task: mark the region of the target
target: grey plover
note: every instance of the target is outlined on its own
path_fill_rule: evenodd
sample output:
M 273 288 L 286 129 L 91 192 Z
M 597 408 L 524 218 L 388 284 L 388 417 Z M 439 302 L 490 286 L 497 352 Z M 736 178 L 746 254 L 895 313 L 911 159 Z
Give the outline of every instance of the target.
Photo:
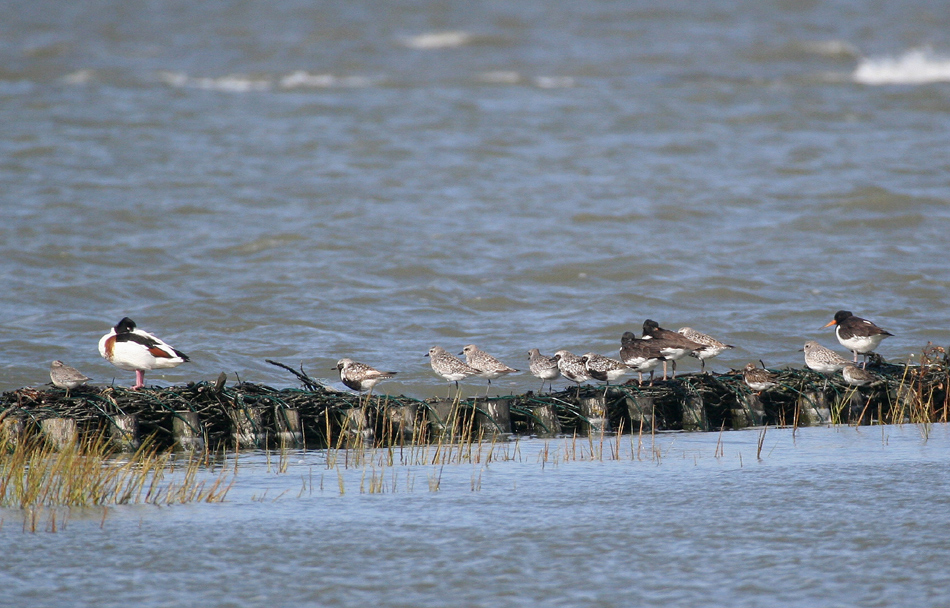
M 471 367 L 461 360 L 448 352 L 440 346 L 433 346 L 426 355 L 430 358 L 430 364 L 433 371 L 445 380 L 449 382 L 454 382 L 458 391 L 459 388 L 458 381 L 470 376 L 478 375 L 480 371 Z
M 50 378 L 53 385 L 58 388 L 66 389 L 66 394 L 68 397 L 70 389 L 75 389 L 91 379 L 80 372 L 80 371 L 70 366 L 66 365 L 61 361 L 56 360 L 51 362 L 50 373 Z
M 609 386 L 610 382 L 618 379 L 630 371 L 630 367 L 621 361 L 591 352 L 585 354 L 581 357 L 582 361 L 589 376 L 597 380 L 606 382 Z
M 817 341 L 810 340 L 805 343 L 803 348 L 805 364 L 808 368 L 819 373 L 828 374 L 841 370 L 847 365 L 852 364 L 837 353 L 821 345 Z
M 562 376 L 577 384 L 578 396 L 581 383 L 588 381 L 590 377 L 583 362 L 581 357 L 574 354 L 567 350 L 562 349 L 557 351 L 554 356 Z
M 465 346 L 460 354 L 464 354 L 468 365 L 478 371 L 478 375 L 488 380 L 488 386 L 490 387 L 492 379 L 496 379 L 504 375 L 521 371 L 504 364 L 496 358 L 472 344 Z
M 646 319 L 643 325 L 643 340 L 656 340 L 655 344 L 660 348 L 660 352 L 672 363 L 672 378 L 675 378 L 676 364 L 677 360 L 702 349 L 703 345 L 693 341 L 676 332 L 661 328 L 656 321 Z M 663 360 L 664 380 L 667 380 L 667 369 L 666 360 Z
M 378 382 L 394 377 L 398 372 L 383 372 L 361 362 L 355 361 L 349 358 L 342 358 L 337 363 L 335 368 L 339 373 L 341 381 L 349 388 L 360 392 L 371 391 Z
M 629 367 L 639 373 L 639 384 L 643 383 L 643 372 L 650 371 L 650 384 L 652 385 L 653 377 L 655 368 L 667 358 L 661 353 L 657 343 L 650 340 L 637 339 L 633 332 L 627 331 L 621 337 L 620 359 Z
M 743 380 L 750 388 L 758 394 L 775 386 L 778 384 L 776 375 L 763 368 L 759 368 L 753 363 L 748 363 L 745 367 L 743 373 Z
M 878 377 L 862 368 L 852 364 L 847 364 L 842 370 L 842 374 L 844 379 L 848 384 L 856 387 L 867 386 L 874 384 L 880 381 Z
M 541 354 L 538 348 L 533 348 L 528 352 L 529 364 L 529 370 L 534 376 L 542 380 L 541 387 L 542 391 L 545 381 L 549 381 L 552 392 L 553 390 L 553 380 L 560 376 L 560 372 L 557 360 L 553 357 L 548 357 Z
M 101 356 L 118 368 L 136 373 L 136 383 L 131 388 L 135 390 L 144 386 L 144 374 L 147 370 L 172 368 L 190 360 L 188 356 L 172 347 L 152 334 L 136 328 L 136 323 L 126 316 L 105 335 L 100 340 L 98 345 Z
M 682 327 L 676 331 L 690 340 L 703 346 L 700 350 L 691 352 L 690 355 L 697 358 L 701 361 L 701 371 L 704 372 L 705 360 L 712 358 L 717 356 L 726 350 L 734 348 L 733 346 L 724 343 L 708 335 L 688 327 Z
M 874 351 L 885 337 L 894 336 L 889 332 L 885 331 L 870 321 L 853 315 L 851 311 L 839 310 L 835 314 L 833 319 L 822 328 L 836 325 L 835 334 L 840 344 L 854 353 L 853 363 L 857 363 L 859 354 L 864 356 L 864 367 L 866 367 L 867 355 Z

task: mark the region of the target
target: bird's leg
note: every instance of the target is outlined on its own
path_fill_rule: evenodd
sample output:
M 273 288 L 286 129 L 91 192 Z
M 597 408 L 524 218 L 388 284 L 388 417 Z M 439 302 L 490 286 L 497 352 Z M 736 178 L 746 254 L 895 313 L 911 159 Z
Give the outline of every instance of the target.
M 130 388 L 134 390 L 144 387 L 144 370 L 135 370 L 136 376 L 136 384 Z

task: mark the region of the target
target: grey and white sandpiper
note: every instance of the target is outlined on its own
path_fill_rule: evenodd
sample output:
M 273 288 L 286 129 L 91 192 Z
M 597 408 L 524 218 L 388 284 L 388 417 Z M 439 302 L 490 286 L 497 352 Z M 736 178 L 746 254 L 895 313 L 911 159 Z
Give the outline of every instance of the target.
M 830 374 L 839 371 L 851 363 L 842 357 L 837 353 L 821 345 L 817 341 L 810 340 L 805 343 L 803 348 L 805 364 L 808 368 L 814 371 L 825 374 Z
M 590 377 L 583 362 L 582 357 L 576 355 L 567 350 L 563 349 L 557 351 L 554 356 L 562 376 L 577 384 L 578 396 L 581 383 L 588 381 Z
M 608 386 L 610 382 L 618 379 L 630 371 L 630 368 L 622 361 L 591 352 L 585 354 L 581 357 L 588 375 L 597 380 L 606 382 Z
M 750 388 L 758 394 L 777 385 L 777 376 L 773 373 L 765 369 L 757 367 L 754 363 L 748 363 L 745 367 L 743 373 L 743 380 Z
M 361 392 L 370 391 L 374 388 L 376 384 L 383 380 L 389 379 L 395 376 L 398 372 L 386 372 L 380 371 L 366 364 L 347 358 L 343 358 L 338 361 L 335 368 L 339 373 L 341 381 L 349 388 Z
M 704 372 L 705 360 L 712 358 L 717 356 L 726 350 L 734 348 L 734 346 L 726 344 L 704 333 L 698 331 L 689 327 L 682 327 L 677 330 L 677 332 L 690 340 L 704 346 L 699 350 L 691 352 L 690 355 L 701 360 L 701 371 Z
M 551 390 L 553 391 L 553 380 L 560 376 L 560 372 L 557 360 L 553 357 L 548 357 L 541 354 L 538 348 L 533 348 L 528 352 L 529 364 L 529 370 L 534 376 L 542 380 L 541 389 L 542 391 L 545 381 L 549 381 Z
M 74 368 L 65 364 L 62 361 L 56 360 L 51 362 L 50 373 L 50 378 L 53 385 L 59 388 L 66 389 L 66 394 L 68 398 L 70 389 L 75 389 L 91 379 Z
M 430 358 L 430 364 L 433 371 L 439 376 L 449 382 L 455 382 L 457 392 L 459 389 L 458 381 L 470 376 L 474 376 L 479 374 L 479 370 L 474 369 L 458 358 L 448 352 L 440 346 L 433 346 L 426 355 Z
M 862 368 L 852 364 L 848 364 L 842 370 L 842 374 L 845 381 L 852 386 L 858 387 L 871 385 L 881 381 L 878 377 Z
M 496 379 L 502 376 L 520 371 L 503 363 L 493 356 L 477 347 L 473 343 L 465 346 L 460 354 L 464 354 L 468 365 L 478 371 L 478 375 L 488 380 L 488 386 L 490 387 L 492 379 Z

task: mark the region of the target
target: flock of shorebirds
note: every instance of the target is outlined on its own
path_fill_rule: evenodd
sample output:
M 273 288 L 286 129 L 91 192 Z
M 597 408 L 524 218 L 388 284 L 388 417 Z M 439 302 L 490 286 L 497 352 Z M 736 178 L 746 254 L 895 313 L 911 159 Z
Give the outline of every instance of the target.
M 618 360 L 591 352 L 578 356 L 567 350 L 559 350 L 551 357 L 542 355 L 536 347 L 528 352 L 530 373 L 541 380 L 541 388 L 562 376 L 578 385 L 593 379 L 609 384 L 632 371 L 637 372 L 642 385 L 644 372 L 650 372 L 651 386 L 655 369 L 663 363 L 663 380 L 667 380 L 667 363 L 671 364 L 673 378 L 676 372 L 676 361 L 687 356 L 699 358 L 703 372 L 706 360 L 734 347 L 686 326 L 675 331 L 664 329 L 648 318 L 643 324 L 642 338 L 629 331 L 622 334 Z M 853 363 L 815 341 L 806 341 L 803 350 L 806 367 L 819 373 L 830 374 L 841 371 L 845 381 L 854 386 L 864 386 L 877 382 L 878 378 L 866 370 L 867 356 L 875 350 L 883 339 L 893 335 L 867 320 L 853 315 L 850 311 L 840 310 L 825 327 L 834 326 L 837 340 L 854 355 Z M 145 371 L 176 367 L 190 358 L 148 332 L 138 329 L 130 318 L 125 317 L 99 340 L 99 351 L 102 357 L 120 369 L 136 372 L 136 382 L 131 389 L 143 388 Z M 457 390 L 459 381 L 475 376 L 487 379 L 489 388 L 492 380 L 518 371 L 470 343 L 456 356 L 439 346 L 432 347 L 427 354 L 433 372 L 448 382 L 454 382 Z M 335 365 L 341 380 L 348 388 L 361 392 L 371 391 L 377 383 L 395 376 L 397 372 L 385 372 L 349 358 L 343 358 Z M 51 381 L 56 386 L 70 391 L 91 380 L 77 370 L 58 361 L 53 361 L 50 370 Z M 777 385 L 776 374 L 750 363 L 743 370 L 744 381 L 754 391 L 760 393 Z M 858 355 L 864 356 L 864 364 L 858 367 Z

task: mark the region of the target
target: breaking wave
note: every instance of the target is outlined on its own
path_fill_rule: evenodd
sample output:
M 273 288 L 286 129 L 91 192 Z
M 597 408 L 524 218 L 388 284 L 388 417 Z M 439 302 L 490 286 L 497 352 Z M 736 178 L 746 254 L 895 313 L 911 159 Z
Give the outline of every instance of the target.
M 929 49 L 913 49 L 898 57 L 868 58 L 862 59 L 853 74 L 853 80 L 858 83 L 870 85 L 905 84 L 913 85 L 940 82 L 950 82 L 950 57 L 937 55 Z

